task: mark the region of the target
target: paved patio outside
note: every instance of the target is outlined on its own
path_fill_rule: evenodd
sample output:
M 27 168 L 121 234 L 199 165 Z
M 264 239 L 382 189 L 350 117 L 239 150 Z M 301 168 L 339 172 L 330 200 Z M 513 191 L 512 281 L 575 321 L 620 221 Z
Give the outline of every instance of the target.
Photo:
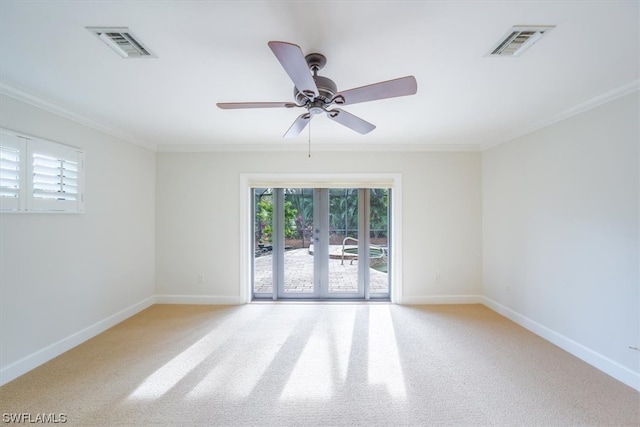
M 313 255 L 309 253 L 309 249 L 305 248 L 286 251 L 284 260 L 285 268 L 285 293 L 313 293 Z M 343 266 L 340 259 L 329 259 L 329 292 L 337 294 L 357 292 L 357 260 L 352 263 L 346 259 Z M 254 292 L 259 293 L 272 293 L 272 254 L 255 258 L 254 271 Z M 374 269 L 370 269 L 370 293 L 388 293 L 388 274 Z

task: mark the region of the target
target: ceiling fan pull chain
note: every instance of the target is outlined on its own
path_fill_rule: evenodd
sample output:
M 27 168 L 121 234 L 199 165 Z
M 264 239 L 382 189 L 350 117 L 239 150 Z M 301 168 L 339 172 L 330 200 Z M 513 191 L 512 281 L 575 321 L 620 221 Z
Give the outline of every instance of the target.
M 309 131 L 308 138 L 308 156 L 310 159 L 311 155 L 311 127 L 312 117 L 311 115 L 309 122 L 308 133 Z

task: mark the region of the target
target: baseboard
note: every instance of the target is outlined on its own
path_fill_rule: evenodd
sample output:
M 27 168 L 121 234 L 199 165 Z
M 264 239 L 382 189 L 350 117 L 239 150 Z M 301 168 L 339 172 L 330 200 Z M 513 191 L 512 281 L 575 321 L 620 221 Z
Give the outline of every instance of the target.
M 156 304 L 201 304 L 224 305 L 234 305 L 245 304 L 239 296 L 193 295 L 156 295 L 155 300 Z M 400 304 L 407 305 L 442 304 L 482 304 L 482 299 L 481 295 L 443 295 L 441 296 L 429 296 L 403 297 Z
M 482 304 L 482 295 L 434 295 L 432 296 L 403 296 L 401 302 L 402 305 L 419 305 L 442 304 Z
M 197 305 L 200 304 L 223 305 L 237 305 L 242 303 L 240 296 L 227 296 L 205 295 L 156 295 L 155 300 L 156 304 L 193 304 Z
M 482 304 L 513 321 L 523 327 L 557 346 L 587 363 L 636 390 L 640 391 L 640 374 L 596 352 L 589 348 L 566 337 L 534 321 L 489 298 L 482 296 Z
M 117 324 L 154 304 L 155 297 L 151 296 L 135 304 L 116 313 L 54 343 L 0 369 L 0 386 L 5 384 L 67 351 L 88 340 Z

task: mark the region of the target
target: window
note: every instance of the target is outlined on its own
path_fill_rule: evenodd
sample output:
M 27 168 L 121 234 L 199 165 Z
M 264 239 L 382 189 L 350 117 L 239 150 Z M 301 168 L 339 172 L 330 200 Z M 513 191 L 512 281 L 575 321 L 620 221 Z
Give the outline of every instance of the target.
M 24 209 L 24 197 L 21 197 L 22 189 L 21 183 L 24 183 L 24 167 L 22 167 L 25 150 L 25 140 L 21 139 L 14 135 L 10 135 L 2 133 L 2 138 L 0 148 L 0 206 L 2 210 L 11 210 L 15 211 Z
M 83 153 L 75 148 L 52 142 L 24 136 L 5 130 L 0 130 L 0 210 L 12 212 L 83 212 L 82 180 L 83 176 Z

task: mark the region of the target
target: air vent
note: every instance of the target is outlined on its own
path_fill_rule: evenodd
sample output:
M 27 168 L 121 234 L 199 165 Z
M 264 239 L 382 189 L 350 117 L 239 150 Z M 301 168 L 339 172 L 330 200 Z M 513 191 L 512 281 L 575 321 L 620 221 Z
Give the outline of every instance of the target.
M 117 53 L 124 58 L 134 58 L 157 57 L 125 27 L 85 27 Z
M 514 26 L 507 33 L 489 52 L 486 56 L 517 57 L 539 40 L 543 35 L 552 30 L 556 26 Z

